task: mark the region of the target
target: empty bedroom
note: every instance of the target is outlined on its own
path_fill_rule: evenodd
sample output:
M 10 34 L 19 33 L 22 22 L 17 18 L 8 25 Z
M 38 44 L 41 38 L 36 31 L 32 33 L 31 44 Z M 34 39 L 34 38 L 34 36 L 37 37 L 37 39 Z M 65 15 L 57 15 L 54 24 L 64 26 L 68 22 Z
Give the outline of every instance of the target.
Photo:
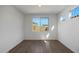
M 0 5 L 0 53 L 78 53 L 79 51 L 79 45 L 78 47 L 79 43 L 79 6 L 77 5 Z

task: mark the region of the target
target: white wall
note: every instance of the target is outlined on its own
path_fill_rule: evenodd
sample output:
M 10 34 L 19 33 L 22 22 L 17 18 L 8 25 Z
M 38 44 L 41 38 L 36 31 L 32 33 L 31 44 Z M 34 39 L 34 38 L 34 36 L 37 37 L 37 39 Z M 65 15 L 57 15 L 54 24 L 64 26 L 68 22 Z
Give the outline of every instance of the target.
M 24 15 L 17 10 L 12 6 L 0 6 L 0 52 L 7 52 L 19 43 L 24 39 L 24 32 L 22 31 L 24 31 L 23 27 L 23 23 Z
M 35 40 L 43 40 L 47 39 L 45 40 L 50 39 L 55 39 L 53 40 L 57 39 L 57 19 L 56 15 L 52 15 L 48 14 L 49 15 L 43 14 L 27 14 L 25 17 L 25 39 L 28 40 L 32 39 Z M 47 32 L 32 32 L 32 18 L 33 16 L 37 16 L 38 17 L 43 16 L 41 17 L 45 16 L 49 17 L 49 31 Z M 53 31 L 51 31 L 51 28 L 54 24 L 55 27 Z M 46 38 L 46 36 L 49 32 L 50 34 L 49 38 Z
M 58 24 L 58 37 L 60 42 L 62 42 L 62 43 L 73 51 L 75 52 L 79 52 L 79 17 L 71 19 L 68 17 L 69 11 L 73 8 L 71 7 L 76 7 L 74 6 L 70 6 L 67 8 L 59 14 L 59 17 L 63 15 L 64 15 L 66 16 L 66 20 L 62 22 L 63 21 L 59 21 Z

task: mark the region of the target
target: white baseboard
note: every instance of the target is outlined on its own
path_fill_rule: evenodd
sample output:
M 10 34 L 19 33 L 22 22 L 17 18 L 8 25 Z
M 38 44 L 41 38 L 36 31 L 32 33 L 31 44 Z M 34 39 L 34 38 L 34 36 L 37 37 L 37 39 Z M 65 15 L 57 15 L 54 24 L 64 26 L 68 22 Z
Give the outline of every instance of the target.
M 18 43 L 8 49 L 7 51 L 6 51 L 2 53 L 7 53 L 12 49 L 22 42 L 24 40 L 20 40 L 19 42 L 18 40 Z
M 68 48 L 73 52 L 76 52 L 68 46 L 69 45 L 64 44 L 64 42 L 60 40 L 58 40 L 58 41 Z
M 26 40 L 58 40 L 56 39 L 23 39 Z

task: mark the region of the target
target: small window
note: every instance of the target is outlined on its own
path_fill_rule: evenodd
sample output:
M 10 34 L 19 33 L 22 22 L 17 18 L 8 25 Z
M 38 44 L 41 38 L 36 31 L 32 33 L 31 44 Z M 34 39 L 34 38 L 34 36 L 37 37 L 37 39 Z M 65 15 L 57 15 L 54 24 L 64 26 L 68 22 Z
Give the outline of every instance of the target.
M 71 18 L 78 17 L 79 15 L 79 7 L 77 7 L 71 10 Z
M 44 32 L 48 31 L 48 17 L 33 17 L 32 20 L 32 31 L 35 32 Z

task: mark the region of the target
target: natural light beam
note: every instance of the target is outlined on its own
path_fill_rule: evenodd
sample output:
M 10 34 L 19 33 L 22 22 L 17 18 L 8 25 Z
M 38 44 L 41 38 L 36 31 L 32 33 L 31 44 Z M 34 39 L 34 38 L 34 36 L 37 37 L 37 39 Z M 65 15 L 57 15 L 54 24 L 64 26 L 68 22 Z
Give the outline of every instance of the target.
M 54 24 L 51 28 L 51 31 L 55 30 L 54 29 Z
M 71 18 L 71 11 L 69 14 L 69 18 Z
M 50 34 L 48 33 L 46 36 L 46 38 L 48 38 Z
M 63 17 L 60 17 L 60 21 L 63 21 Z
M 46 42 L 48 41 L 44 40 L 45 43 L 48 43 Z

